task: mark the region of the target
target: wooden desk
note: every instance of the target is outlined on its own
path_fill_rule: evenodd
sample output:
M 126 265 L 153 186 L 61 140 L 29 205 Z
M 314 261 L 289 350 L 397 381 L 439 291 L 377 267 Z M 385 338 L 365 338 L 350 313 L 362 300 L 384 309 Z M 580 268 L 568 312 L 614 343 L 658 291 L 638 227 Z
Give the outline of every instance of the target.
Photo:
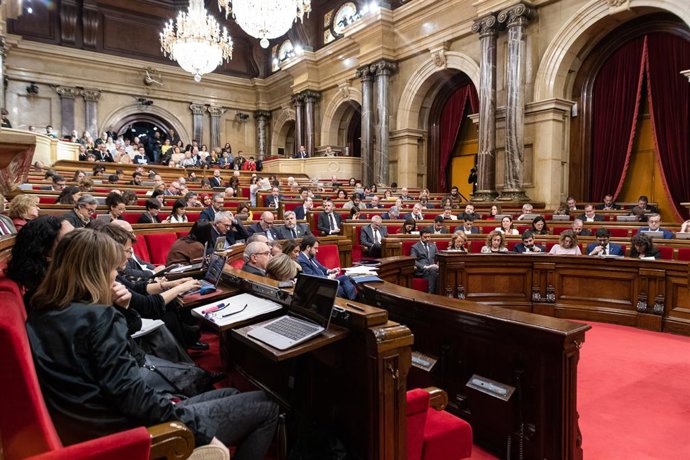
M 348 307 L 346 299 L 337 299 L 336 304 L 346 310 L 333 320 L 334 326 L 327 335 L 282 353 L 245 336 L 247 327 L 221 334 L 221 352 L 225 365 L 238 371 L 277 400 L 288 413 L 288 429 L 305 422 L 331 427 L 358 458 L 395 460 L 405 458 L 406 446 L 406 430 L 405 409 L 407 376 L 410 366 L 413 337 L 408 327 L 389 321 L 385 310 L 362 305 L 362 311 Z M 245 273 L 226 266 L 221 283 L 288 306 L 291 300 L 291 292 L 277 288 L 277 282 Z M 288 441 L 296 437 L 288 434 Z
M 472 426 L 476 443 L 502 457 L 506 457 L 506 444 L 509 436 L 513 446 L 511 456 L 518 459 L 520 425 L 524 426 L 524 459 L 582 459 L 581 438 L 578 427 L 577 400 L 577 363 L 588 325 L 424 293 L 386 282 L 364 284 L 365 300 L 368 304 L 386 309 L 391 319 L 407 325 L 415 335 L 414 350 L 439 359 L 430 372 L 414 367 L 410 371 L 408 382 L 410 388 L 436 385 L 447 391 L 449 398 L 448 410 L 468 421 Z M 466 383 L 476 374 L 519 388 L 507 402 L 467 387 Z M 412 263 L 412 257 L 384 261 L 383 265 Z

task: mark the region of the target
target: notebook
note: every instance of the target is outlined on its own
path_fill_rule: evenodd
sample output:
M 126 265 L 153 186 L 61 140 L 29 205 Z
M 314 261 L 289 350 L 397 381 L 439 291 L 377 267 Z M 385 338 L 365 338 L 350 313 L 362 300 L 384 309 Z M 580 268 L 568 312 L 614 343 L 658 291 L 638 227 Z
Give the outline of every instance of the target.
M 280 350 L 284 350 L 303 342 L 320 334 L 329 327 L 333 307 L 339 284 L 337 280 L 301 274 L 294 289 L 292 300 L 288 310 L 288 314 L 259 327 L 255 328 L 248 332 L 248 336 L 254 338 Z

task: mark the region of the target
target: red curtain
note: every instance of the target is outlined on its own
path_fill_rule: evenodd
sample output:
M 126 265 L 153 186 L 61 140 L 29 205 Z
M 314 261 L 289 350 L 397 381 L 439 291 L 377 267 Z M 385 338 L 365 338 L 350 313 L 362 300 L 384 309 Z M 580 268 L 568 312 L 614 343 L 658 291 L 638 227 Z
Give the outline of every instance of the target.
M 690 82 L 679 72 L 690 69 L 690 43 L 682 38 L 675 35 L 658 33 L 648 35 L 648 62 L 647 71 L 649 104 L 655 141 L 665 187 L 673 202 L 678 219 L 688 218 L 688 209 L 679 206 L 680 202 L 690 202 Z
M 622 187 L 633 144 L 639 108 L 643 78 L 643 58 L 644 36 L 627 43 L 616 51 L 602 67 L 596 77 L 593 89 L 592 151 L 591 184 L 591 200 L 596 201 L 603 200 L 604 195 L 611 193 L 616 196 Z
M 465 118 L 468 114 L 477 112 L 479 106 L 477 93 L 474 85 L 470 82 L 459 87 L 450 97 L 443 108 L 440 118 L 439 125 L 439 129 L 440 179 L 440 192 L 448 192 L 449 188 L 448 180 L 446 172 L 448 170 L 449 162 L 463 122 L 471 122 Z M 469 111 L 466 110 L 469 104 Z

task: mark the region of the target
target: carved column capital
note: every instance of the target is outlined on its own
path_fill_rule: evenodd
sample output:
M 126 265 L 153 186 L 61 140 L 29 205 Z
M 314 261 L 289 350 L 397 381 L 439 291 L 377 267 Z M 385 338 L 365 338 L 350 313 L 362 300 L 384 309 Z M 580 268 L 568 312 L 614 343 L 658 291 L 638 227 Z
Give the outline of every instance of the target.
M 258 110 L 254 112 L 254 118 L 258 120 L 261 119 L 267 120 L 271 118 L 273 114 L 269 111 L 263 110 Z
M 497 36 L 499 27 L 500 25 L 497 19 L 495 14 L 490 14 L 480 18 L 473 23 L 472 28 L 472 32 L 480 34 L 480 39 L 486 36 Z
M 211 117 L 219 117 L 223 115 L 228 109 L 224 107 L 214 106 L 209 106 L 207 109 Z
M 312 103 L 321 98 L 321 94 L 319 92 L 311 90 L 306 90 L 299 94 L 303 99 L 306 103 L 312 102 Z
M 93 102 L 97 102 L 99 99 L 101 95 L 101 91 L 96 89 L 84 89 L 80 92 L 85 101 Z
M 301 107 L 304 101 L 304 95 L 303 93 L 299 93 L 292 96 L 292 103 L 297 107 Z
M 202 104 L 192 103 L 189 107 L 193 114 L 196 115 L 203 115 L 203 114 L 206 109 L 205 105 Z
M 396 62 L 384 59 L 376 62 L 370 65 L 370 71 L 377 76 L 386 75 L 390 75 L 398 70 L 398 66 Z
M 373 79 L 374 75 L 370 69 L 370 65 L 366 65 L 356 70 L 356 77 L 360 79 L 363 82 L 367 81 L 371 81 Z
M 535 10 L 530 3 L 519 3 L 500 12 L 497 18 L 499 23 L 508 25 L 507 27 L 525 26 L 536 14 Z
M 55 90 L 59 95 L 61 99 L 73 99 L 80 95 L 80 91 L 78 89 L 71 87 L 59 86 L 55 88 Z

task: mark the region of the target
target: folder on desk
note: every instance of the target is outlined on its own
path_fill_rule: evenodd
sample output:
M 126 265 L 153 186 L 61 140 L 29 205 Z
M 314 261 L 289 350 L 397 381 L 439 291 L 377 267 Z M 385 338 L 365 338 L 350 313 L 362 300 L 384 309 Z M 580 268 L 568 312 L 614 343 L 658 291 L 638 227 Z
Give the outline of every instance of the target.
M 221 300 L 209 303 L 199 307 L 192 309 L 192 315 L 202 318 L 218 326 L 231 326 L 268 313 L 282 309 L 281 304 L 247 293 L 237 295 Z

